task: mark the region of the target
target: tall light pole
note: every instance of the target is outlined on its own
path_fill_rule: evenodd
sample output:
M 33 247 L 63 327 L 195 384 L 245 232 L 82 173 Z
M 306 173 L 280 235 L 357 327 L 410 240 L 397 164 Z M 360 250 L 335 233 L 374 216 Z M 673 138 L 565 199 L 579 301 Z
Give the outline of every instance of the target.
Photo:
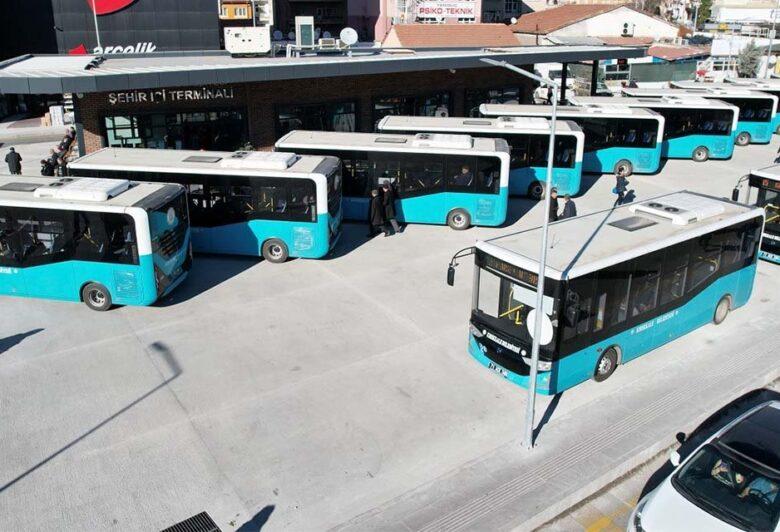
M 769 35 L 769 43 L 767 51 L 766 65 L 765 72 L 765 78 L 769 79 L 770 75 L 770 61 L 773 45 L 775 34 L 775 30 L 778 10 L 780 10 L 780 0 L 778 0 L 777 7 L 772 13 L 772 28 Z
M 93 17 L 96 35 L 97 47 L 101 52 L 102 56 L 102 48 L 99 33 L 98 19 L 97 10 L 96 0 L 90 0 L 90 4 L 92 8 L 93 13 Z
M 543 301 L 544 293 L 547 252 L 548 228 L 551 199 L 553 162 L 555 143 L 557 104 L 559 97 L 560 85 L 550 79 L 537 76 L 508 63 L 483 57 L 482 61 L 489 64 L 507 69 L 545 85 L 553 90 L 552 106 L 545 190 L 545 208 L 543 214 L 543 228 L 540 252 L 540 261 L 537 286 L 533 337 L 529 379 L 529 394 L 526 412 L 525 439 L 525 445 L 528 450 L 533 448 L 533 436 L 536 393 L 542 323 L 545 317 Z

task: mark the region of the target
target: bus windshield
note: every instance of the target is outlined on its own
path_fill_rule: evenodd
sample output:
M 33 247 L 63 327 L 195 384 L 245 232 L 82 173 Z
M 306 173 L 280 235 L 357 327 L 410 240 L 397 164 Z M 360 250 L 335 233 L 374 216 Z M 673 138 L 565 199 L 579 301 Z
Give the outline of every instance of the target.
M 780 190 L 774 190 L 763 188 L 759 188 L 757 197 L 756 206 L 764 208 L 766 214 L 764 231 L 768 233 L 780 235 Z
M 342 188 L 342 184 L 341 165 L 337 165 L 333 172 L 327 176 L 327 183 L 328 211 L 331 217 L 336 216 L 341 206 Z
M 175 197 L 148 211 L 152 249 L 153 253 L 161 255 L 167 259 L 175 255 L 181 248 L 184 243 L 186 233 L 189 223 L 187 206 L 185 194 L 182 190 Z

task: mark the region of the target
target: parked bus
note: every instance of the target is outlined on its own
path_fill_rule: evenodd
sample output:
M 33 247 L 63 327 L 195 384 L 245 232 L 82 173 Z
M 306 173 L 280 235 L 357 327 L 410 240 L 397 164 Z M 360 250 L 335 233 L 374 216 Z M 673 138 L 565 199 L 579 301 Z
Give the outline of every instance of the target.
M 502 138 L 509 144 L 511 151 L 509 187 L 509 195 L 526 195 L 537 200 L 543 198 L 546 177 L 550 127 L 549 120 L 542 118 L 511 117 L 493 118 L 458 118 L 386 116 L 378 124 L 379 132 L 414 134 L 421 132 L 434 133 L 466 134 L 476 137 Z M 559 121 L 556 125 L 556 144 L 554 153 L 552 183 L 561 195 L 566 194 L 575 195 L 580 192 L 584 138 L 582 130 L 573 122 Z
M 543 302 L 543 321 L 538 379 L 539 393 L 556 394 L 589 379 L 604 381 L 618 366 L 710 322 L 721 324 L 729 312 L 745 304 L 752 293 L 764 210 L 689 192 L 677 192 L 632 204 L 552 223 L 549 228 L 552 245 L 548 251 Z M 469 351 L 479 362 L 516 384 L 527 386 L 532 345 L 531 332 L 538 283 L 540 227 L 476 243 Z M 451 285 L 454 278 L 454 260 L 447 275 Z
M 506 141 L 500 139 L 476 138 L 466 135 L 425 134 L 405 135 L 311 131 L 298 130 L 289 133 L 277 141 L 276 150 L 312 154 L 332 155 L 341 159 L 344 184 L 344 216 L 348 219 L 366 222 L 368 218 L 369 198 L 370 192 L 386 183 L 394 187 L 397 193 L 396 211 L 400 221 L 411 223 L 446 224 L 459 231 L 472 225 L 497 226 L 504 223 L 507 211 L 510 152 Z
M 739 182 L 747 181 L 748 187 L 744 199 L 746 204 L 765 209 L 765 221 L 761 246 L 759 257 L 780 265 L 780 165 L 777 164 L 753 170 Z M 738 200 L 740 195 L 739 183 L 734 191 L 732 200 Z
M 113 305 L 149 305 L 169 293 L 185 279 L 191 266 L 190 230 L 185 192 L 181 185 L 131 182 L 124 180 L 62 178 L 58 179 L 21 176 L 2 176 L 0 180 L 0 294 L 83 302 L 92 310 L 105 311 Z
M 735 106 L 739 108 L 739 115 L 735 139 L 735 143 L 739 146 L 743 146 L 753 143 L 767 143 L 771 140 L 776 121 L 778 100 L 777 96 L 735 87 L 727 88 L 696 87 L 698 88 L 675 89 L 623 88 L 623 94 L 630 97 L 659 97 L 666 96 L 684 98 L 690 96 L 697 96 L 708 99 L 716 99 Z
M 645 97 L 639 98 L 611 97 L 584 97 L 572 96 L 568 99 L 574 104 L 582 106 L 621 106 L 650 109 L 662 115 L 665 120 L 661 157 L 666 158 L 674 158 L 691 159 L 698 162 L 703 162 L 709 159 L 728 159 L 733 155 L 735 135 L 739 111 L 737 107 L 725 103 L 692 96 L 684 99 L 664 97 L 658 98 Z
M 665 119 L 659 114 L 647 109 L 605 105 L 597 107 L 562 106 L 557 108 L 557 117 L 574 122 L 582 129 L 585 135 L 585 141 L 583 161 L 583 172 L 592 173 L 613 173 L 627 176 L 633 173 L 656 173 L 660 166 Z M 552 112 L 551 106 L 541 105 L 516 105 L 482 104 L 479 111 L 486 116 L 514 116 L 549 117 Z
M 773 127 L 774 133 L 780 133 L 780 79 L 774 78 L 765 79 L 761 78 L 725 78 L 726 86 L 734 86 L 754 91 L 763 92 L 778 97 L 778 110 Z M 722 84 L 718 83 L 713 85 L 719 86 Z
M 335 158 L 266 152 L 218 152 L 124 148 L 106 148 L 80 158 L 68 165 L 72 174 L 84 176 L 180 183 L 188 189 L 193 230 L 193 247 L 196 252 L 261 256 L 273 263 L 283 263 L 288 257 L 321 258 L 331 250 L 340 235 L 341 225 L 341 179 L 339 162 Z

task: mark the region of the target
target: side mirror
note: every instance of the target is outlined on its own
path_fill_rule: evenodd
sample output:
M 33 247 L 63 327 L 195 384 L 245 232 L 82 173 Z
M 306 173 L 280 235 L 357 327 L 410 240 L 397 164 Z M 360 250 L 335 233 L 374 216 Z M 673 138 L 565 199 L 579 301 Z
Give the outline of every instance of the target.
M 447 273 L 447 284 L 450 286 L 454 286 L 455 276 L 455 270 L 454 266 L 450 265 L 448 268 Z
M 672 466 L 677 467 L 680 465 L 681 461 L 681 457 L 679 453 L 680 452 L 674 451 L 670 454 L 669 460 Z
M 732 201 L 736 202 L 740 199 L 739 198 L 740 191 L 738 187 L 735 187 L 732 192 L 732 193 L 731 197 Z

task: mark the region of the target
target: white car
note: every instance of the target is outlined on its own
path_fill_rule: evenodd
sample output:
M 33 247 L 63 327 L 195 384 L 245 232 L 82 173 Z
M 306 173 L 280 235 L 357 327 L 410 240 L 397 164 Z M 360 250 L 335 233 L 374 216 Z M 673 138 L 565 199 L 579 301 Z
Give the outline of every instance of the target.
M 780 401 L 770 401 L 752 409 L 722 429 L 700 446 L 681 464 L 679 452 L 672 453 L 670 460 L 676 470 L 657 487 L 641 499 L 631 515 L 627 528 L 629 532 L 655 532 L 779 531 L 780 499 Z

